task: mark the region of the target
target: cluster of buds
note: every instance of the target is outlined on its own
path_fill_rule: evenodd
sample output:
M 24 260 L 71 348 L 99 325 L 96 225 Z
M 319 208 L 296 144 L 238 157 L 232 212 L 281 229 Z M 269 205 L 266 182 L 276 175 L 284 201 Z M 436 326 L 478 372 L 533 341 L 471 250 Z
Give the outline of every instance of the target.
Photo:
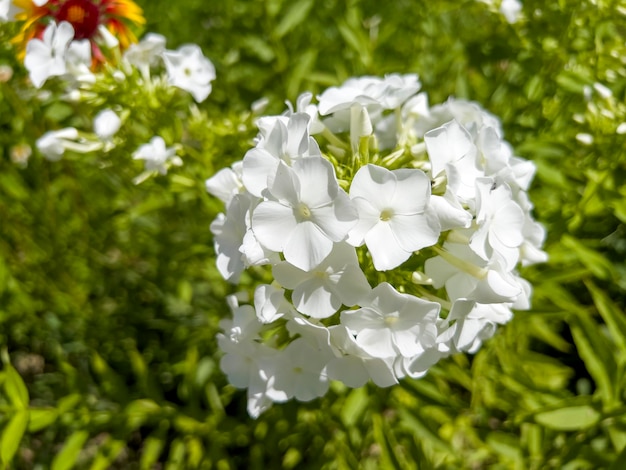
M 499 120 L 474 103 L 453 99 L 431 108 L 416 74 L 383 77 L 359 77 L 324 91 L 313 105 L 312 94 L 304 94 L 282 115 L 259 118 L 256 145 L 239 161 L 206 180 L 207 191 L 224 201 L 225 210 L 211 223 L 218 269 L 224 278 L 244 289 L 228 299 L 233 319 L 223 320 L 218 340 L 224 355 L 220 365 L 234 386 L 248 389 L 248 413 L 255 418 L 274 403 L 293 399 L 307 401 L 326 394 L 330 380 L 339 380 L 349 387 L 359 387 L 370 381 L 384 388 L 405 377 L 420 378 L 440 359 L 458 352 L 473 352 L 512 316 L 512 309 L 529 309 L 532 286 L 518 274 L 516 267 L 544 261 L 547 257 L 541 248 L 546 232 L 531 216 L 532 205 L 526 193 L 536 170 L 533 163 L 515 156 L 510 145 L 504 141 Z

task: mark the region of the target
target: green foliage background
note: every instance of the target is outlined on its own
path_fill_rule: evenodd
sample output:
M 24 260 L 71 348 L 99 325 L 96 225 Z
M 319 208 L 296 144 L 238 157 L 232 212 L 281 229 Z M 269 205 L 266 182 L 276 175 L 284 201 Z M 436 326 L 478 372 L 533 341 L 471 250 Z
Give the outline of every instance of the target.
M 0 84 L 0 339 L 3 367 L 0 373 L 0 467 L 20 469 L 191 468 L 235 468 L 604 469 L 626 469 L 626 136 L 615 131 L 626 118 L 626 2 L 603 0 L 524 0 L 525 21 L 512 25 L 478 1 L 259 0 L 227 2 L 143 0 L 148 30 L 165 34 L 170 49 L 186 42 L 197 42 L 218 69 L 213 92 L 194 117 L 173 127 L 185 142 L 185 166 L 136 186 L 131 181 L 141 168 L 122 150 L 106 156 L 69 155 L 55 164 L 34 153 L 26 167 L 16 164 L 16 144 L 31 144 L 47 129 L 70 125 L 83 118 L 70 106 L 39 99 L 23 84 L 25 75 L 8 44 L 10 28 L 2 29 L 1 62 L 13 66 L 15 78 Z M 474 356 L 460 355 L 441 362 L 424 378 L 383 390 L 370 386 L 350 391 L 334 383 L 327 397 L 312 402 L 277 405 L 255 421 L 246 416 L 245 393 L 229 386 L 221 372 L 215 338 L 219 320 L 229 314 L 223 297 L 232 290 L 215 271 L 209 224 L 221 206 L 204 192 L 204 179 L 243 156 L 255 133 L 249 109 L 252 102 L 266 96 L 274 113 L 304 90 L 316 92 L 356 75 L 418 72 L 433 105 L 453 96 L 475 100 L 502 119 L 506 136 L 518 154 L 537 163 L 538 171 L 531 193 L 536 216 L 548 229 L 549 263 L 523 271 L 534 286 L 533 310 L 521 312 Z M 154 132 L 138 120 L 124 133 L 129 152 Z M 156 128 L 180 119 L 177 108 L 161 107 L 150 119 Z M 611 97 L 592 87 L 597 81 L 611 89 Z M 579 134 L 590 134 L 594 142 L 585 145 Z

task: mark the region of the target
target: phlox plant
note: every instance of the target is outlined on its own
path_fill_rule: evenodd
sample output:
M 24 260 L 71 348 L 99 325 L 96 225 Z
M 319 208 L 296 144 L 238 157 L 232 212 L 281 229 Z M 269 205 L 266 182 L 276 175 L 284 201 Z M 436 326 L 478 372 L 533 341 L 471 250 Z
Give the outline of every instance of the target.
M 212 90 L 212 81 L 216 78 L 215 67 L 196 44 L 186 44 L 173 51 L 166 48 L 167 39 L 160 34 L 148 33 L 138 43 L 133 28 L 145 23 L 141 8 L 130 0 L 82 0 L 16 1 L 4 2 L 0 15 L 3 20 L 17 23 L 20 32 L 13 38 L 33 87 L 42 91 L 34 98 L 42 103 L 65 103 L 75 111 L 71 124 L 60 128 L 48 128 L 34 143 L 40 154 L 52 162 L 63 158 L 67 153 L 95 155 L 107 167 L 107 156 L 114 149 L 144 163 L 144 170 L 133 180 L 138 183 L 155 174 L 166 174 L 170 167 L 182 165 L 185 148 L 181 141 L 184 132 L 179 121 L 203 121 L 205 117 L 195 104 L 205 101 Z
M 220 365 L 234 386 L 248 389 L 248 413 L 255 418 L 274 403 L 293 399 L 306 401 L 325 395 L 332 379 L 351 387 L 360 387 L 369 381 L 386 388 L 404 377 L 419 378 L 442 358 L 458 352 L 476 352 L 498 327 L 511 319 L 513 310 L 530 307 L 531 285 L 517 273 L 517 267 L 547 260 L 541 248 L 546 232 L 534 219 L 527 191 L 535 171 L 534 164 L 516 156 L 504 138 L 498 119 L 475 103 L 450 98 L 446 103 L 431 107 L 416 75 L 391 74 L 381 78 L 368 76 L 353 78 L 320 94 L 315 105 L 307 92 L 282 115 L 259 118 L 256 145 L 239 161 L 206 180 L 207 191 L 223 200 L 226 209 L 212 223 L 218 269 L 224 278 L 236 284 L 247 269 L 254 280 L 251 288 L 229 298 L 233 319 L 222 321 L 218 342 L 225 354 Z

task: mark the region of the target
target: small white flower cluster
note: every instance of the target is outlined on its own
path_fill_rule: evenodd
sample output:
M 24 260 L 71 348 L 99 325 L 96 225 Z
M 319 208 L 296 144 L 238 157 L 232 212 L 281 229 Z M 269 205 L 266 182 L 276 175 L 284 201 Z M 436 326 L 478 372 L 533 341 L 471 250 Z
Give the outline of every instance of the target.
M 165 66 L 168 81 L 171 85 L 189 92 L 198 103 L 204 101 L 212 90 L 211 82 L 216 78 L 215 69 L 211 61 L 204 56 L 199 46 L 192 44 L 183 45 L 176 51 L 165 49 L 165 36 L 149 32 L 140 43 L 131 45 L 124 55 L 125 62 L 140 69 L 144 78 L 149 78 L 150 67 L 158 64 L 161 58 Z M 49 77 L 62 76 L 83 83 L 93 83 L 97 77 L 91 72 L 92 58 L 90 40 L 74 40 L 74 28 L 69 22 L 63 21 L 58 24 L 52 22 L 45 28 L 42 39 L 34 38 L 28 42 L 26 51 L 25 64 L 32 82 L 39 89 Z M 119 43 L 103 25 L 98 31 L 104 44 L 109 48 L 117 47 Z
M 212 91 L 211 83 L 215 78 L 215 69 L 211 61 L 204 56 L 199 46 L 192 44 L 183 45 L 177 50 L 167 50 L 165 36 L 149 32 L 139 43 L 131 45 L 125 52 L 119 64 L 109 64 L 106 71 L 112 73 L 116 82 L 121 82 L 139 71 L 138 85 L 149 92 L 155 92 L 159 86 L 173 86 L 189 92 L 197 102 L 204 101 Z M 88 100 L 93 94 L 89 87 L 99 80 L 99 75 L 90 70 L 92 58 L 89 40 L 74 41 L 74 29 L 69 22 L 51 23 L 46 27 L 42 39 L 32 39 L 27 46 L 25 61 L 31 80 L 36 87 L 41 87 L 49 77 L 58 76 L 69 79 L 69 92 L 66 97 L 71 100 L 81 100 L 84 93 Z M 95 116 L 93 123 L 94 133 L 82 132 L 74 128 L 68 128 L 47 132 L 37 142 L 37 149 L 49 160 L 59 160 L 66 150 L 83 153 L 99 150 L 107 151 L 115 147 L 114 137 L 128 116 L 129 111 L 104 109 Z M 145 169 L 134 181 L 140 183 L 155 173 L 166 174 L 169 167 L 182 165 L 182 160 L 176 153 L 176 146 L 166 147 L 163 137 L 156 135 L 147 143 L 140 146 L 133 154 L 134 159 L 144 161 Z M 161 65 L 165 66 L 166 78 L 151 75 L 151 69 Z M 108 45 L 114 47 L 117 43 Z
M 236 284 L 246 268 L 257 281 L 253 292 L 229 298 L 234 319 L 222 321 L 218 342 L 225 353 L 220 364 L 233 386 L 248 389 L 248 411 L 254 418 L 273 404 L 294 398 L 305 401 L 324 395 L 331 379 L 358 388 L 370 380 L 384 388 L 404 377 L 421 377 L 441 358 L 460 351 L 473 352 L 512 316 L 512 309 L 528 309 L 532 286 L 517 274 L 516 267 L 546 260 L 542 247 L 544 228 L 533 220 L 527 191 L 535 170 L 533 163 L 514 156 L 510 145 L 503 140 L 499 120 L 473 103 L 454 99 L 432 109 L 416 75 L 391 75 L 384 78 L 356 77 L 323 92 L 314 106 L 311 94 L 304 94 L 284 115 L 261 117 L 256 145 L 239 161 L 206 181 L 207 190 L 225 203 L 227 209 L 211 223 L 218 268 L 224 278 Z M 252 296 L 252 305 L 238 304 Z
M 69 22 L 63 21 L 58 24 L 51 22 L 46 28 L 41 39 L 35 38 L 30 40 L 27 45 L 24 64 L 29 73 L 31 81 L 35 87 L 40 88 L 50 77 L 61 76 L 74 79 L 80 82 L 92 82 L 96 79 L 90 70 L 91 64 L 91 46 L 88 39 L 74 40 L 74 28 Z M 101 31 L 107 31 L 103 27 Z
M 138 43 L 130 46 L 124 55 L 125 62 L 139 69 L 146 80 L 150 77 L 150 68 L 158 64 L 162 60 L 166 68 L 168 83 L 190 93 L 196 102 L 202 102 L 208 97 L 212 90 L 211 82 L 216 78 L 215 68 L 212 62 L 204 56 L 199 46 L 195 44 L 185 44 L 174 51 L 165 49 L 166 40 L 164 36 L 154 33 L 149 33 Z

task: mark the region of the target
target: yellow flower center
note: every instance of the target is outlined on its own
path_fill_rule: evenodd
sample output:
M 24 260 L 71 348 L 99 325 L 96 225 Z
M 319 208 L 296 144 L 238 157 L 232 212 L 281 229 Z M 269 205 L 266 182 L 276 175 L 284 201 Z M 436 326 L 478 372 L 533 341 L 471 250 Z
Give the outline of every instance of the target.
M 384 209 L 380 214 L 379 219 L 380 217 L 380 220 L 385 222 L 390 220 L 393 217 L 394 213 L 392 209 Z
M 83 23 L 85 16 L 85 11 L 81 6 L 74 5 L 69 8 L 67 14 L 67 20 L 71 23 Z
M 391 326 L 395 324 L 399 319 L 399 317 L 395 316 L 386 316 L 384 321 L 387 326 Z
M 310 219 L 311 215 L 311 212 L 307 205 L 301 202 L 298 206 L 297 211 L 298 215 L 303 219 Z

